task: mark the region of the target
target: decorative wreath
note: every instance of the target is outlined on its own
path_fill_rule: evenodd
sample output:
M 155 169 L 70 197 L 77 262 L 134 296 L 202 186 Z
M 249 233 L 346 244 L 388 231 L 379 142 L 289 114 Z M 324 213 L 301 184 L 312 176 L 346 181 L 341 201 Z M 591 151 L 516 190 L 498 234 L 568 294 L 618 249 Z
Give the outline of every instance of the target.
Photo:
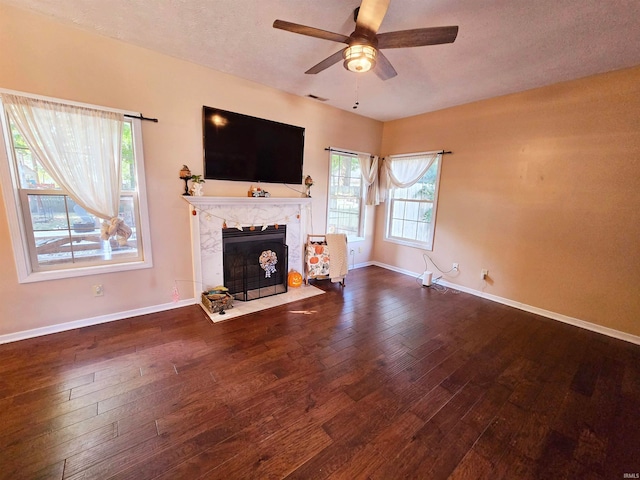
M 259 262 L 261 267 L 265 272 L 265 278 L 270 278 L 272 273 L 275 273 L 276 271 L 275 265 L 277 264 L 277 257 L 276 253 L 270 250 L 267 250 L 262 252 L 259 258 Z

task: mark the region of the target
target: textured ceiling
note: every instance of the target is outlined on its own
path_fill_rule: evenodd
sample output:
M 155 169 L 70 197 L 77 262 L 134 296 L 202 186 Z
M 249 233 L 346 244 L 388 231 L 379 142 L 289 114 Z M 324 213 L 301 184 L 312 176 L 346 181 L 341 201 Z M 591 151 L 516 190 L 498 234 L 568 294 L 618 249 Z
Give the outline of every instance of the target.
M 304 71 L 341 48 L 340 44 L 271 28 L 275 18 L 349 35 L 353 29 L 353 10 L 360 4 L 356 0 L 0 0 L 4 3 L 40 13 L 81 28 L 183 59 L 301 96 L 312 94 L 327 99 L 326 104 L 351 111 L 358 96 L 359 106 L 355 113 L 384 121 L 413 115 L 603 72 L 640 65 L 640 0 L 499 0 L 488 2 L 473 0 L 392 0 L 379 32 L 434 26 L 457 25 L 461 28 L 454 44 L 385 50 L 385 54 L 398 72 L 397 77 L 382 82 L 374 73 L 358 74 L 349 72 L 339 63 L 316 75 L 305 75 Z

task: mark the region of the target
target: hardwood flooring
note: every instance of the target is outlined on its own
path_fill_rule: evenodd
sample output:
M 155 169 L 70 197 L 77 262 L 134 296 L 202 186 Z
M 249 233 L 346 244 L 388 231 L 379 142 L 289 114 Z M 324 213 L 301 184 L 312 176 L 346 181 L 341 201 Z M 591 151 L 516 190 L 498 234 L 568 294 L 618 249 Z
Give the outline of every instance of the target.
M 315 283 L 328 293 L 213 325 L 197 305 L 4 345 L 0 345 L 0 479 L 252 479 L 275 478 L 308 479 L 562 479 L 634 479 L 640 471 L 640 347 L 462 293 L 424 288 L 412 278 L 374 266 L 349 272 L 346 289 L 329 282 Z

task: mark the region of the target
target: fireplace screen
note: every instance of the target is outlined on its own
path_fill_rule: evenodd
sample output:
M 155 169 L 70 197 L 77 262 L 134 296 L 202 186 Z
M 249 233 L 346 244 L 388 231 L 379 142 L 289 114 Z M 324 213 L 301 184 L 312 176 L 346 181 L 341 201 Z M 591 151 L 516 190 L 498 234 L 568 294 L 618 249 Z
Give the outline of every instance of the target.
M 288 255 L 288 248 L 286 244 L 286 226 L 280 226 L 276 229 L 273 225 L 264 230 L 252 230 L 223 229 L 223 260 L 224 284 L 238 301 L 246 301 L 287 292 Z

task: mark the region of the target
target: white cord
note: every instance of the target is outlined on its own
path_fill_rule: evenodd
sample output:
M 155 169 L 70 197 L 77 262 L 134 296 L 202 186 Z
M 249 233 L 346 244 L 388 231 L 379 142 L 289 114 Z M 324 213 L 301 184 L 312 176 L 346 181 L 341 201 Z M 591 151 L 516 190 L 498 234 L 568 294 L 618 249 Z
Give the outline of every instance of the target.
M 306 193 L 303 191 L 299 191 L 288 184 L 284 184 L 286 187 L 296 192 L 306 196 Z
M 457 270 L 453 268 L 447 271 L 444 271 L 438 267 L 436 263 L 425 253 L 424 255 L 423 253 L 423 259 L 425 263 L 425 269 L 428 269 L 428 265 L 426 259 L 428 258 L 438 271 L 444 274 L 446 274 Z

